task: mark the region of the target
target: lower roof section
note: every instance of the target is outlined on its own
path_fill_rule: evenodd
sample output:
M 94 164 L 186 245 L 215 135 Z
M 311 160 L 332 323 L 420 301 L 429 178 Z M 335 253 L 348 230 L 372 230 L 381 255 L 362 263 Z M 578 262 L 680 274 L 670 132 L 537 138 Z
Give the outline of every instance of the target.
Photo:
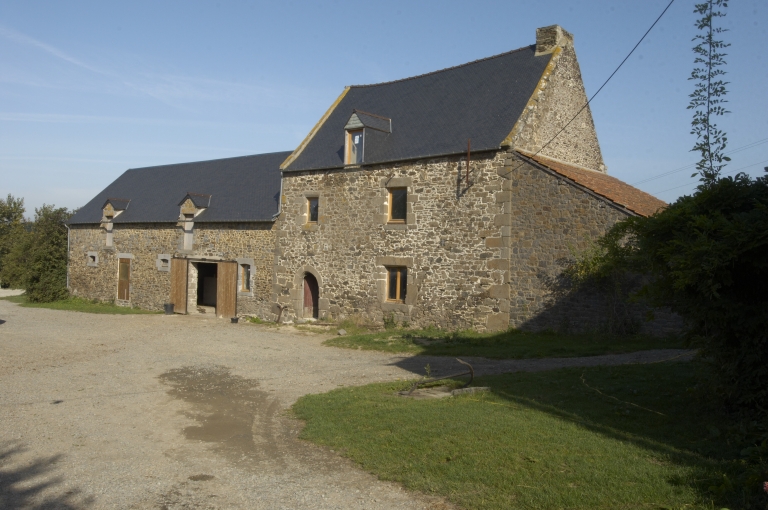
M 666 207 L 667 203 L 614 177 L 601 172 L 584 168 L 539 155 L 535 155 L 519 150 L 517 152 L 526 158 L 536 162 L 605 198 L 641 216 L 649 216 Z
M 209 205 L 193 219 L 197 222 L 250 222 L 271 221 L 278 211 L 281 173 L 278 166 L 291 154 L 291 151 L 272 153 L 196 162 L 149 167 L 128 170 L 84 206 L 69 220 L 69 224 L 97 224 L 101 222 L 104 204 L 111 198 L 118 197 L 129 201 L 127 207 L 113 219 L 113 223 L 169 223 L 178 221 L 180 213 L 179 203 L 189 194 L 210 195 Z

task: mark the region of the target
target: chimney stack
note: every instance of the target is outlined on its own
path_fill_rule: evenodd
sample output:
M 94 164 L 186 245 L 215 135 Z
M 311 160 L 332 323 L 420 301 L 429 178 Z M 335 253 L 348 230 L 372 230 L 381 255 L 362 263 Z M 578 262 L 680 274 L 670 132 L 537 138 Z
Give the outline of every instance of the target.
M 573 43 L 573 35 L 568 32 L 558 25 L 552 25 L 547 27 L 537 28 L 536 33 L 536 49 L 535 56 L 543 55 L 552 53 L 558 47 L 562 48 Z

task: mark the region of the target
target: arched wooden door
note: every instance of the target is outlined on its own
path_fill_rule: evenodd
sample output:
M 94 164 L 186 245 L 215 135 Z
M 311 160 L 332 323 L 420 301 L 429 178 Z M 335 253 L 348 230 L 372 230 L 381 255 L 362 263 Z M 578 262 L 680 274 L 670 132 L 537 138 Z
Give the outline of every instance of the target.
M 307 318 L 311 317 L 314 318 L 318 318 L 319 286 L 315 277 L 311 273 L 306 273 L 304 277 L 303 308 L 303 317 Z

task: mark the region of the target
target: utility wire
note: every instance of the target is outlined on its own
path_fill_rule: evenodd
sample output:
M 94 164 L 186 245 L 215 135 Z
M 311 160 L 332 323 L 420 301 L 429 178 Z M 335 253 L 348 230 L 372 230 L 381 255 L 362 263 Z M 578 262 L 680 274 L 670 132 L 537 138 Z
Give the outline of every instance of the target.
M 754 163 L 725 173 L 722 175 L 729 175 L 740 171 L 744 169 L 753 167 L 761 164 L 768 163 L 768 159 L 760 162 Z M 690 186 L 691 183 L 687 183 L 682 185 L 667 189 L 662 191 L 656 192 L 653 194 L 660 194 L 669 191 L 681 188 L 686 186 Z
M 682 167 L 656 175 L 630 184 L 632 185 L 636 185 L 660 178 L 688 169 L 695 167 L 697 163 L 692 163 Z M 724 153 L 729 155 L 743 151 L 763 144 L 768 142 L 768 137 L 751 143 Z
M 629 58 L 650 32 L 671 6 L 675 0 L 671 0 L 666 7 L 650 27 L 618 66 L 600 87 L 572 118 L 545 144 L 532 155 L 535 156 L 543 150 L 573 122 L 578 115 L 585 109 L 607 84 Z

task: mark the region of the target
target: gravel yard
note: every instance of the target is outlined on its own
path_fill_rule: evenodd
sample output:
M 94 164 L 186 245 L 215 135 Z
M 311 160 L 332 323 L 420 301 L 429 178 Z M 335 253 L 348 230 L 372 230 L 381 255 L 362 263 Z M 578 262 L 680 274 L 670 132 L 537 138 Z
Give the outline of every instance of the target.
M 435 376 L 461 369 L 454 359 L 398 356 L 382 353 L 322 347 L 323 336 L 285 328 L 240 324 L 199 316 L 131 315 L 97 315 L 23 307 L 0 300 L 0 507 L 10 508 L 451 508 L 441 500 L 405 491 L 395 484 L 379 481 L 336 454 L 297 439 L 301 424 L 285 412 L 303 394 L 329 391 L 337 387 L 421 376 L 429 363 Z M 469 359 L 479 373 L 653 361 L 691 353 L 667 350 L 623 355 L 541 360 L 501 361 Z

